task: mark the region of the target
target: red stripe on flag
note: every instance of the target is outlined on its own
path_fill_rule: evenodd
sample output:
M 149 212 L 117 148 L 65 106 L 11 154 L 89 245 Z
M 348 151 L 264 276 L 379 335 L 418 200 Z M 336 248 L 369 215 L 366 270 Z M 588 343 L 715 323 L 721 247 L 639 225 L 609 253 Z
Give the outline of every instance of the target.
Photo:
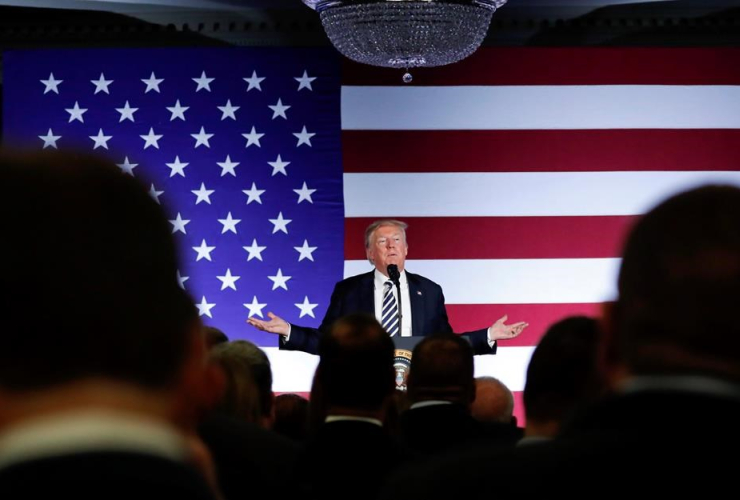
M 538 217 L 412 217 L 403 219 L 408 225 L 409 259 L 523 259 L 546 258 L 609 258 L 620 256 L 623 238 L 637 217 L 631 216 L 542 216 Z M 346 218 L 345 223 L 345 260 L 361 260 L 366 258 L 364 246 L 364 230 L 375 218 Z
M 526 424 L 526 418 L 524 405 L 523 400 L 523 391 L 513 391 L 514 401 L 514 411 L 513 413 L 517 420 L 518 427 L 524 428 Z
M 600 317 L 602 304 L 592 303 L 567 303 L 563 304 L 493 304 L 489 305 L 447 304 L 447 311 L 451 326 L 457 332 L 470 331 L 489 326 L 496 320 L 508 314 L 507 324 L 524 321 L 530 325 L 515 339 L 500 342 L 499 347 L 536 346 L 548 328 L 554 323 L 569 316 L 582 315 L 594 317 Z M 491 277 L 493 283 L 495 284 L 495 277 Z
M 727 63 L 740 60 L 740 49 L 736 48 L 570 48 L 482 48 L 466 59 L 450 67 L 412 69 L 413 85 L 603 85 L 607 84 L 652 85 L 727 85 L 740 83 L 740 65 Z M 402 85 L 401 77 L 405 71 L 363 65 L 344 59 L 342 85 Z
M 736 170 L 740 162 L 740 130 L 729 129 L 702 129 L 652 130 L 637 129 L 633 130 L 502 130 L 490 131 L 472 130 L 396 131 L 342 131 L 344 171 L 348 173 L 437 172 L 492 172 L 641 171 L 701 171 Z

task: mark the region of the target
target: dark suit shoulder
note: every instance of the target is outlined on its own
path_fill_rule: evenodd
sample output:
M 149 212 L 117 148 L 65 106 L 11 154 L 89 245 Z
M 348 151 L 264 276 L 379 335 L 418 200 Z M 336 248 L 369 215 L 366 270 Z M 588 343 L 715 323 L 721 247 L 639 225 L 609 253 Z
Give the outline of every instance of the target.
M 417 286 L 426 290 L 433 290 L 441 292 L 443 288 L 438 284 L 430 279 L 418 274 L 411 273 L 406 271 L 407 278 L 409 283 Z
M 335 292 L 342 290 L 353 289 L 369 281 L 372 282 L 374 270 L 369 272 L 357 275 L 346 278 L 336 283 L 335 288 Z

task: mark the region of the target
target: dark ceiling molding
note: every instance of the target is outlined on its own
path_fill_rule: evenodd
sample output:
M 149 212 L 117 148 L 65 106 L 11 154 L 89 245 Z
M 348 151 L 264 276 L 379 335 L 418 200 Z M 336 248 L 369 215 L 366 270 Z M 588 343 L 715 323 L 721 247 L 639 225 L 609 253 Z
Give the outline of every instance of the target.
M 138 18 L 105 12 L 0 7 L 0 49 L 25 48 L 94 46 L 201 45 L 232 45 L 245 46 L 264 45 L 317 46 L 329 44 L 316 13 L 308 9 L 258 10 L 244 10 L 237 13 L 200 11 L 147 13 Z M 587 45 L 649 43 L 653 45 L 675 45 L 691 40 L 692 45 L 740 44 L 740 8 L 700 15 L 695 11 L 658 10 L 654 7 L 640 9 L 633 6 L 629 8 L 608 7 L 574 18 L 563 17 L 561 12 L 555 10 L 532 12 L 514 9 L 503 9 L 495 14 L 484 45 Z

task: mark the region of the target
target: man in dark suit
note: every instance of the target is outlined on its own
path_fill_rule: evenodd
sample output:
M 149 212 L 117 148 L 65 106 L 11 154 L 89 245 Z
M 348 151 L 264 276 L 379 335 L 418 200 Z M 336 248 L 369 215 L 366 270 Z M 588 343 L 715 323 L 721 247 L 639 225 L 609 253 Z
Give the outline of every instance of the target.
M 408 397 L 411 407 L 400 415 L 401 438 L 411 450 L 427 455 L 440 454 L 470 446 L 485 439 L 487 446 L 500 445 L 513 445 L 519 437 L 516 427 L 506 423 L 484 425 L 471 417 L 471 405 L 476 398 L 473 354 L 470 344 L 458 336 L 449 334 L 428 335 L 414 347 L 408 378 Z
M 437 333 L 449 333 L 453 331 L 446 313 L 444 296 L 440 286 L 427 278 L 405 271 L 405 264 L 408 248 L 405 230 L 407 226 L 404 222 L 393 220 L 381 220 L 373 223 L 366 229 L 365 244 L 368 260 L 375 267 L 374 271 L 345 279 L 336 285 L 328 308 L 322 323 L 318 329 L 292 325 L 270 312 L 268 322 L 250 317 L 247 322 L 263 331 L 280 334 L 280 349 L 298 350 L 316 354 L 320 333 L 328 331 L 333 322 L 345 315 L 356 312 L 373 313 L 390 335 L 411 336 L 421 336 Z M 495 354 L 498 341 L 517 337 L 528 324 L 522 322 L 506 325 L 505 315 L 488 328 L 463 333 L 471 343 L 475 354 Z M 399 273 L 398 286 L 393 286 L 389 270 L 390 265 L 396 266 Z M 399 289 L 401 308 L 397 308 Z
M 313 394 L 320 394 L 324 417 L 300 454 L 295 469 L 295 481 L 301 498 L 329 500 L 351 498 L 361 500 L 374 498 L 384 479 L 401 463 L 411 457 L 395 441 L 384 427 L 385 412 L 390 399 L 395 392 L 394 345 L 379 323 L 369 314 L 358 313 L 346 316 L 336 322 L 319 343 L 320 360 L 316 371 Z
M 206 500 L 214 498 L 211 488 L 192 465 L 195 455 L 207 460 L 207 452 L 190 432 L 211 386 L 206 382 L 215 374 L 206 362 L 206 347 L 194 304 L 178 285 L 175 245 L 164 210 L 149 196 L 145 187 L 110 163 L 73 155 L 45 154 L 31 157 L 0 156 L 0 183 L 5 191 L 0 198 L 0 232 L 8 243 L 0 248 L 0 314 L 3 324 L 0 339 L 0 491 L 3 498 L 39 499 L 53 497 L 88 499 L 172 498 Z

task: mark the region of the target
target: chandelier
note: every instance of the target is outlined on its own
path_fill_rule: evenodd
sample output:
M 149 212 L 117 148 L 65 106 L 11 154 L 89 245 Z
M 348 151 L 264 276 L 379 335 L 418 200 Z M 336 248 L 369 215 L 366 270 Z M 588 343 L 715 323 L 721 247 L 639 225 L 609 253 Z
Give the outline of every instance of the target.
M 302 0 L 317 11 L 331 43 L 345 56 L 357 62 L 381 67 L 406 68 L 441 66 L 459 61 L 471 55 L 480 45 L 486 35 L 493 13 L 508 0 Z M 410 73 L 403 76 L 405 81 L 410 81 Z

